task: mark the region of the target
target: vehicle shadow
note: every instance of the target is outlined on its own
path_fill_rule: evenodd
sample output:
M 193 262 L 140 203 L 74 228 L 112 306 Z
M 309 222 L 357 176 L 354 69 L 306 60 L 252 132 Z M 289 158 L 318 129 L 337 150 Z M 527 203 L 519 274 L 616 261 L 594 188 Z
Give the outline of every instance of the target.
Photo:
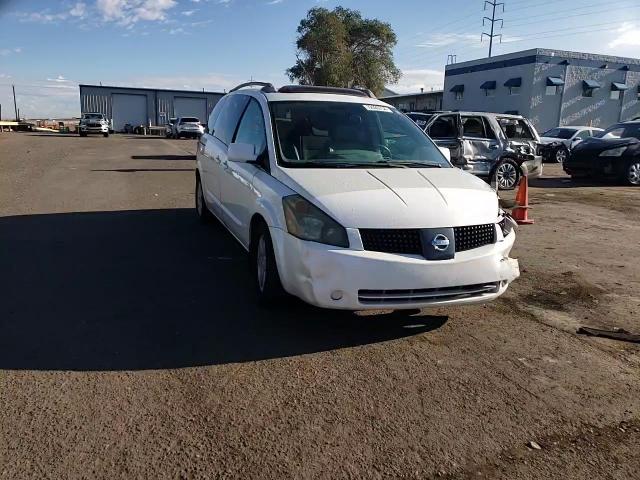
M 196 155 L 176 155 L 166 154 L 164 155 L 132 155 L 130 159 L 139 160 L 196 160 Z
M 92 169 L 91 172 L 114 172 L 125 173 L 148 172 L 192 172 L 196 170 L 193 168 L 188 169 L 178 168 L 144 168 L 140 169 L 130 168 L 125 168 L 121 169 Z
M 247 266 L 246 253 L 219 224 L 201 225 L 191 209 L 77 213 L 0 217 L 0 289 L 3 299 L 0 303 L 0 369 L 73 370 L 89 371 L 161 369 L 243 362 L 305 354 L 402 338 L 440 328 L 448 317 L 412 316 L 415 312 L 360 316 L 352 313 L 317 309 L 292 299 L 279 309 L 264 309 L 257 306 Z
M 612 186 L 618 185 L 615 180 L 604 178 L 600 179 L 586 178 L 571 178 L 567 176 L 563 177 L 540 177 L 529 181 L 529 186 L 539 188 L 568 188 L 589 187 Z

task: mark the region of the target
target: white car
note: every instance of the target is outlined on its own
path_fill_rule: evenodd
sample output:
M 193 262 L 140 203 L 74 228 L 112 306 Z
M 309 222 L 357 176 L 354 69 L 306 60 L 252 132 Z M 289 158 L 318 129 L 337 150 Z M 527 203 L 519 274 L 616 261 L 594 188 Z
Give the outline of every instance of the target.
M 603 129 L 589 126 L 567 126 L 561 127 L 553 128 L 543 133 L 540 139 L 541 149 L 545 160 L 562 163 L 566 160 L 571 149 L 580 142 L 603 131 Z
M 198 143 L 195 195 L 196 210 L 202 221 L 215 215 L 250 254 L 254 281 L 259 301 L 269 303 L 286 292 L 319 307 L 350 310 L 397 309 L 486 302 L 498 298 L 519 275 L 518 261 L 508 256 L 515 240 L 514 221 L 500 210 L 496 193 L 482 179 L 453 167 L 427 135 L 405 115 L 364 91 L 324 87 L 290 86 L 277 90 L 270 84 L 253 82 L 241 85 L 222 98 L 211 113 L 208 128 Z
M 191 138 L 199 138 L 203 134 L 205 130 L 199 119 L 194 117 L 178 117 L 173 124 L 173 133 L 174 138 L 180 138 L 184 137 Z
M 94 133 L 101 134 L 105 137 L 109 137 L 109 122 L 104 114 L 96 112 L 94 112 L 82 114 L 78 127 L 79 136 L 83 137 Z

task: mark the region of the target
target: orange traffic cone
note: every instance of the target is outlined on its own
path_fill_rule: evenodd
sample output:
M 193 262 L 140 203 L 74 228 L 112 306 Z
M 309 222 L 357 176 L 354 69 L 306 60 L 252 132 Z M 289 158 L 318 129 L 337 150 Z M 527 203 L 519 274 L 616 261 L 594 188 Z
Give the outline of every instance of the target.
M 526 175 L 522 175 L 515 198 L 516 206 L 512 210 L 512 217 L 519 224 L 533 224 L 535 220 L 528 218 L 528 209 L 530 208 L 528 202 L 528 180 Z

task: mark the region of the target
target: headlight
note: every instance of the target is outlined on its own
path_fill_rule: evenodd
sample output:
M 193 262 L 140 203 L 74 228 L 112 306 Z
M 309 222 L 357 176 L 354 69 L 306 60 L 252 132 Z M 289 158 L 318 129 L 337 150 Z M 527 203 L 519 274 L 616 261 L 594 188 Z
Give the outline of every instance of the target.
M 299 195 L 292 195 L 283 198 L 283 206 L 288 233 L 296 237 L 305 240 L 347 248 L 349 244 L 346 229 L 339 224 L 318 208 Z
M 599 154 L 600 157 L 619 157 L 626 151 L 627 147 L 623 146 L 624 147 L 621 147 L 610 149 L 604 151 Z
M 517 224 L 510 215 L 500 209 L 498 216 L 498 220 L 497 222 L 505 238 L 517 227 Z

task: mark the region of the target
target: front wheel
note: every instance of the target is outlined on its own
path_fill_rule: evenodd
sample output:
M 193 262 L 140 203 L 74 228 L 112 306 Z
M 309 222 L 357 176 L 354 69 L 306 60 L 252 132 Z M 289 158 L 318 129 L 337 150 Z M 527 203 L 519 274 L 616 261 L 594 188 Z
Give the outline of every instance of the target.
M 555 159 L 557 163 L 563 163 L 567 160 L 569 152 L 565 146 L 561 146 L 556 150 L 555 155 Z
M 625 171 L 625 181 L 628 185 L 635 186 L 640 186 L 640 158 L 636 158 L 629 161 L 626 166 Z
M 511 190 L 515 188 L 519 182 L 521 173 L 518 165 L 513 159 L 503 159 L 496 167 L 494 173 L 497 185 L 500 190 Z
M 105 133 L 103 133 L 103 137 L 107 138 L 109 137 L 109 133 L 107 132 Z
M 273 305 L 283 298 L 284 292 L 279 275 L 272 242 L 268 227 L 262 224 L 259 228 L 251 248 L 252 272 L 259 303 L 266 305 Z

